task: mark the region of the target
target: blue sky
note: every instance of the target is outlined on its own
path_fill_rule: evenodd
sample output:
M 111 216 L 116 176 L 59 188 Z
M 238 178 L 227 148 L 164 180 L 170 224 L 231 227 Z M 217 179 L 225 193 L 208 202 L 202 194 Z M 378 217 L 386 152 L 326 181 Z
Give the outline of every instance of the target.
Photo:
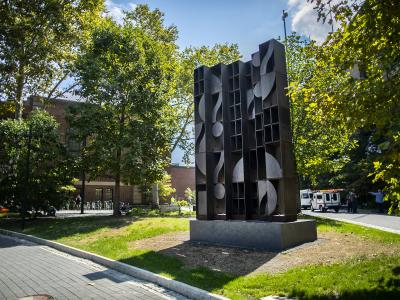
M 200 0 L 196 1 L 184 0 L 150 0 L 146 1 L 124 0 L 105 0 L 110 15 L 117 20 L 121 20 L 124 10 L 130 10 L 138 4 L 147 3 L 152 9 L 158 8 L 165 13 L 165 20 L 167 25 L 173 24 L 177 26 L 179 33 L 178 45 L 182 49 L 189 46 L 199 46 L 206 45 L 211 46 L 217 43 L 237 43 L 245 61 L 249 60 L 251 53 L 257 52 L 259 44 L 272 38 L 284 37 L 282 17 L 282 9 L 288 10 L 289 14 L 287 21 L 288 35 L 292 30 L 318 41 L 322 41 L 331 27 L 326 24 L 317 23 L 313 5 L 304 0 L 249 0 L 245 1 L 237 0 L 224 1 L 220 0 Z M 181 154 L 179 150 L 173 153 L 173 162 L 180 162 Z

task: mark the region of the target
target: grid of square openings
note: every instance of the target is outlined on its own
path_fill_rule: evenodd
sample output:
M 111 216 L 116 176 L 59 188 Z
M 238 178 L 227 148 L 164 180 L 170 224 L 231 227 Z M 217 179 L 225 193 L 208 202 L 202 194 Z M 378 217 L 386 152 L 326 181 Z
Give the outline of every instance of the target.
M 204 71 L 203 67 L 199 67 L 201 68 L 195 69 L 194 74 L 194 96 L 202 95 L 204 92 Z
M 242 182 L 238 182 L 240 183 L 232 183 L 232 213 L 235 215 L 240 215 L 244 214 L 245 210 L 244 188 L 244 183 Z
M 239 86 L 239 64 L 236 62 L 228 66 L 229 70 L 229 108 L 231 132 L 231 145 L 232 151 L 237 151 L 242 149 L 242 129 L 241 106 L 241 98 Z
M 266 144 L 275 142 L 279 141 L 280 137 L 279 118 L 279 111 L 278 106 L 270 106 L 272 107 L 265 108 L 264 111 L 264 120 L 265 142 Z
M 263 112 L 255 115 L 256 142 L 257 147 L 260 147 L 264 145 L 264 143 L 267 144 L 278 142 L 280 139 L 279 114 L 278 106 L 272 106 L 270 107 L 264 108 Z

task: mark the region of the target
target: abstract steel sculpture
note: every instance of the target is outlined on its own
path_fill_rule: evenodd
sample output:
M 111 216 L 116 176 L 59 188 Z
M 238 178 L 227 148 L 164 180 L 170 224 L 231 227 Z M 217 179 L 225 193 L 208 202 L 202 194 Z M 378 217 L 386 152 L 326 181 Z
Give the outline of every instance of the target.
M 260 50 L 252 55 L 252 60 L 247 62 L 237 61 L 228 65 L 218 64 L 210 68 L 202 66 L 194 70 L 195 134 L 195 143 L 197 220 L 220 220 L 239 219 L 246 220 L 295 221 L 297 213 L 298 185 L 295 170 L 290 124 L 290 111 L 288 98 L 285 92 L 287 81 L 284 46 L 273 39 L 258 46 Z

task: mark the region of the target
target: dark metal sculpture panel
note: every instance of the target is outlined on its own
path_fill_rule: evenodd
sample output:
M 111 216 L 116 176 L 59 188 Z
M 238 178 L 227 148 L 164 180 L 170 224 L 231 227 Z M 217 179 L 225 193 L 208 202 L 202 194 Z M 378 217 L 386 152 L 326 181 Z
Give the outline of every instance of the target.
M 298 188 L 291 138 L 289 102 L 284 90 L 287 85 L 284 46 L 274 39 L 259 45 L 259 51 L 253 54 L 250 62 L 237 61 L 229 65 L 219 64 L 210 68 L 203 66 L 194 71 L 195 131 L 195 146 L 197 219 L 254 219 L 276 221 L 296 221 Z

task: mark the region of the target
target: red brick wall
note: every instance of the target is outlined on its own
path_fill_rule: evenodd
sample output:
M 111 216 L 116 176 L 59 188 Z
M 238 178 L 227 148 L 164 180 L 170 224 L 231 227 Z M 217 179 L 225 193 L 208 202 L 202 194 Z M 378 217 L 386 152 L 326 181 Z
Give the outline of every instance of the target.
M 172 187 L 176 189 L 176 191 L 172 196 L 176 198 L 177 199 L 184 199 L 185 197 L 184 192 L 187 187 L 190 187 L 194 192 L 195 188 L 195 168 L 193 167 L 173 166 L 171 166 L 167 168 L 167 172 L 171 175 L 171 179 Z

